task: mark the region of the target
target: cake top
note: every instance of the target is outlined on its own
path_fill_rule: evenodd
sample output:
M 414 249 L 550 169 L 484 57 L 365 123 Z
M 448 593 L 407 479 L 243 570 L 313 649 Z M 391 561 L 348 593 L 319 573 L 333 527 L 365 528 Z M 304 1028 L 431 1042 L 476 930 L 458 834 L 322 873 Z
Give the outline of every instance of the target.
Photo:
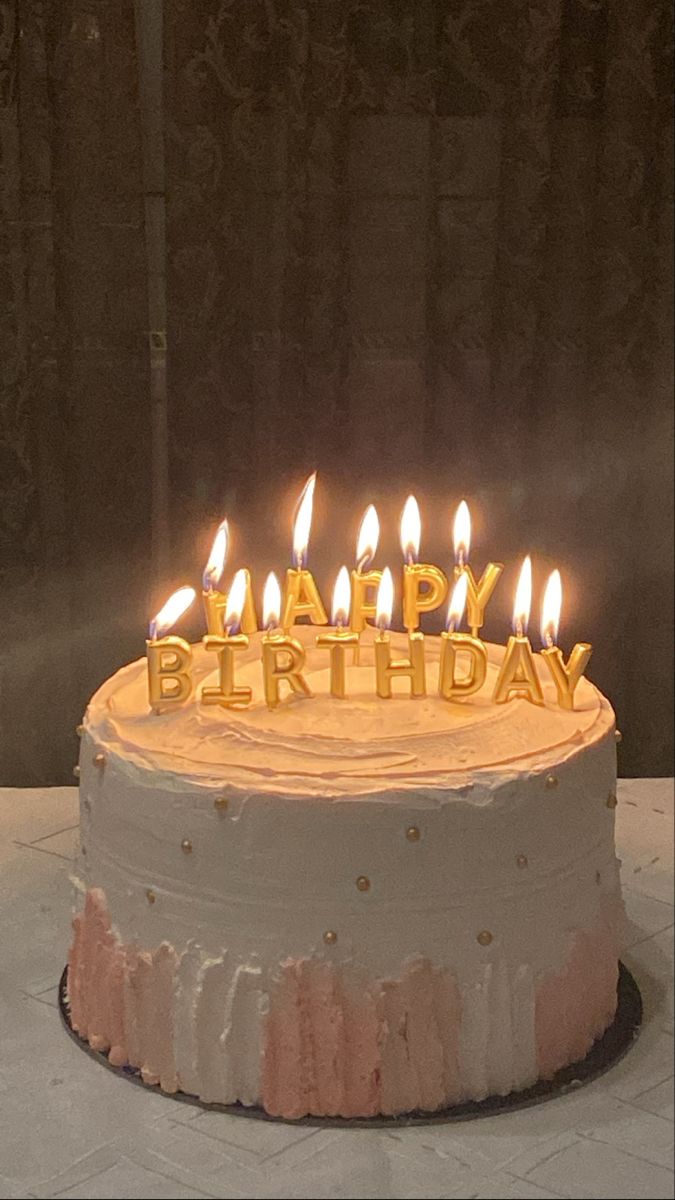
M 313 698 L 293 696 L 271 712 L 265 704 L 258 634 L 238 659 L 237 682 L 253 689 L 252 703 L 246 709 L 226 709 L 199 703 L 201 687 L 215 683 L 214 656 L 198 646 L 194 648 L 194 696 L 186 705 L 158 715 L 148 707 L 145 658 L 128 665 L 103 684 L 90 703 L 84 723 L 105 750 L 129 763 L 206 786 L 231 786 L 244 791 L 350 797 L 381 790 L 407 792 L 413 787 L 455 791 L 479 782 L 489 787 L 494 780 L 544 771 L 612 731 L 615 717 L 608 702 L 585 677 L 577 687 L 574 712 L 558 707 L 554 685 L 542 662 L 536 662 L 545 702 L 544 707 L 517 698 L 497 707 L 491 699 L 504 648 L 488 644 L 488 667 L 485 685 L 467 701 L 447 701 L 436 695 L 440 638 L 426 636 L 427 697 L 411 698 L 405 681 L 393 681 L 394 697 L 384 701 L 374 694 L 373 633 L 368 629 L 361 639 L 360 666 L 347 666 L 347 700 L 330 696 L 327 655 L 315 648 L 316 628 L 298 624 L 292 632 L 307 650 L 304 671 Z M 392 633 L 392 651 L 403 653 L 408 643 L 405 635 Z

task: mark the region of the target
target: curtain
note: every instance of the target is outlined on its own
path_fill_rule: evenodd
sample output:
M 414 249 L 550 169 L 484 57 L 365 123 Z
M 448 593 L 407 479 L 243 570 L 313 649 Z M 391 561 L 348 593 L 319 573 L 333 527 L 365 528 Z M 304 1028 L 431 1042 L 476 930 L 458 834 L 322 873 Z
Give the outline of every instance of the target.
M 256 582 L 288 562 L 291 506 L 307 472 L 318 467 L 320 481 L 312 542 L 313 564 L 327 595 L 339 563 L 352 560 L 359 515 L 372 499 L 383 518 L 382 562 L 398 562 L 396 520 L 408 490 L 421 500 L 425 557 L 449 566 L 452 512 L 463 495 L 473 508 L 475 563 L 499 558 L 509 565 L 490 609 L 487 636 L 505 641 L 519 558 L 533 551 L 537 603 L 549 568 L 560 566 L 566 588 L 561 643 L 595 642 L 589 674 L 614 702 L 624 734 L 619 767 L 624 775 L 671 773 L 671 319 L 672 315 L 671 14 L 666 0 L 285 0 L 60 0 L 0 2 L 1 290 L 0 533 L 3 619 L 0 668 L 0 781 L 10 783 L 66 782 L 77 749 L 72 731 L 92 689 L 118 666 L 142 653 L 146 619 L 175 584 L 198 580 L 216 521 L 228 514 L 236 532 L 231 564 L 252 566 Z M 162 111 L 151 113 L 151 72 L 163 83 Z

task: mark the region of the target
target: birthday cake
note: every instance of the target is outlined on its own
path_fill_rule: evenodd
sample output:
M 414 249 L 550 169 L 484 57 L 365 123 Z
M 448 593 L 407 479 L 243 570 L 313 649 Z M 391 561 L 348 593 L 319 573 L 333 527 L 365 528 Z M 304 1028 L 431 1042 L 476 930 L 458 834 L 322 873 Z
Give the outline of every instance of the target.
M 196 648 L 152 626 L 147 657 L 124 667 L 93 695 L 80 730 L 81 851 L 76 880 L 78 898 L 67 983 L 72 1028 L 114 1065 L 137 1069 L 146 1082 L 213 1102 L 260 1107 L 271 1115 L 364 1117 L 434 1110 L 524 1089 L 582 1059 L 614 1019 L 623 910 L 614 845 L 616 766 L 614 714 L 609 703 L 581 673 L 591 647 L 577 645 L 566 665 L 558 649 L 534 655 L 521 628 L 505 649 L 453 631 L 437 637 L 387 632 L 379 614 L 387 572 L 379 583 L 376 631 L 351 610 L 351 634 L 337 615 L 337 628 L 292 623 L 304 603 L 312 621 L 323 621 L 311 583 L 295 590 L 285 633 L 266 615 L 263 633 L 237 634 L 243 605 Z M 417 577 L 407 600 L 432 590 Z M 288 572 L 287 598 L 299 572 Z M 407 623 L 419 623 L 409 602 Z

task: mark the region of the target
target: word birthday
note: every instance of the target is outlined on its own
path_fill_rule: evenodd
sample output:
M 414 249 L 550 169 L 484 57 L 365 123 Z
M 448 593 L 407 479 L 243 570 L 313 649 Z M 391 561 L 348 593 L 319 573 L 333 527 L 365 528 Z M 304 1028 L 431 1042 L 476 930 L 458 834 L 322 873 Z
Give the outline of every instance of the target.
M 479 691 L 486 681 L 488 658 L 486 646 L 479 636 L 488 603 L 503 571 L 503 564 L 489 562 L 478 579 L 469 562 L 471 520 L 467 502 L 461 501 L 454 522 L 454 585 L 437 565 L 420 562 L 421 520 L 416 498 L 408 497 L 401 516 L 400 539 L 403 556 L 402 609 L 408 644 L 407 657 L 393 659 L 390 636 L 395 586 L 390 568 L 372 569 L 379 539 L 379 520 L 373 504 L 364 513 L 358 537 L 354 569 L 340 568 L 333 593 L 332 627 L 316 635 L 315 645 L 327 652 L 331 695 L 340 700 L 346 697 L 347 655 L 358 665 L 361 638 L 366 628 L 374 626 L 374 690 L 379 698 L 391 699 L 393 679 L 407 679 L 411 697 L 426 696 L 425 639 L 420 629 L 420 616 L 441 607 L 449 597 L 445 630 L 442 634 L 437 693 L 445 701 L 463 700 Z M 287 695 L 312 696 L 304 674 L 306 651 L 291 629 L 303 617 L 316 626 L 328 626 L 328 616 L 307 561 L 316 474 L 308 480 L 300 497 L 293 526 L 293 566 L 287 569 L 283 593 L 275 573 L 269 573 L 264 590 L 260 648 L 265 701 L 272 710 L 282 702 L 282 684 Z M 252 689 L 237 682 L 237 659 L 259 627 L 249 570 L 238 569 L 227 594 L 219 589 L 228 550 L 228 521 L 221 522 L 203 576 L 202 593 L 207 629 L 202 645 L 214 656 L 217 684 L 201 687 L 200 703 L 228 708 L 247 707 L 252 701 Z M 187 641 L 168 632 L 196 599 L 193 587 L 180 587 L 151 621 L 147 643 L 148 699 L 156 714 L 185 704 L 193 697 L 193 649 Z M 493 703 L 502 704 L 517 696 L 542 706 L 544 698 L 534 653 L 527 632 L 532 598 L 532 569 L 529 555 L 521 567 L 513 613 L 513 632 L 508 641 L 493 691 Z M 576 643 L 567 661 L 556 643 L 562 602 L 561 577 L 556 569 L 548 579 L 542 609 L 541 632 L 543 647 L 541 655 L 553 681 L 559 706 L 572 711 L 575 691 L 593 651 L 588 643 Z M 459 631 L 465 612 L 470 633 Z

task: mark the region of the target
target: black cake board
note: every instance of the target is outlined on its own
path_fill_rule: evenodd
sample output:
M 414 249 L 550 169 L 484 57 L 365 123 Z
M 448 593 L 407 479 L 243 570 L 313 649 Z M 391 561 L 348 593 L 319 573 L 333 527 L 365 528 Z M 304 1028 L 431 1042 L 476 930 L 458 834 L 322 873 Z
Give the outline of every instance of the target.
M 617 1011 L 613 1023 L 595 1043 L 584 1059 L 561 1070 L 550 1080 L 540 1081 L 531 1087 L 502 1096 L 491 1096 L 481 1101 L 474 1101 L 431 1112 L 418 1111 L 389 1117 L 351 1118 L 309 1116 L 293 1120 L 272 1116 L 261 1108 L 234 1104 L 207 1103 L 192 1095 L 183 1092 L 161 1093 L 170 1099 L 198 1107 L 206 1111 L 299 1125 L 351 1128 L 381 1128 L 454 1122 L 493 1116 L 518 1110 L 560 1097 L 599 1077 L 622 1059 L 637 1038 L 642 1022 L 643 1011 L 641 995 L 637 983 L 628 969 L 620 962 L 617 989 Z M 106 1054 L 95 1050 L 72 1028 L 67 990 L 67 968 L 64 968 L 59 985 L 59 1009 L 64 1026 L 78 1046 L 109 1070 L 135 1084 L 154 1092 L 162 1092 L 158 1085 L 145 1084 L 138 1069 L 127 1066 L 118 1067 L 110 1064 Z

